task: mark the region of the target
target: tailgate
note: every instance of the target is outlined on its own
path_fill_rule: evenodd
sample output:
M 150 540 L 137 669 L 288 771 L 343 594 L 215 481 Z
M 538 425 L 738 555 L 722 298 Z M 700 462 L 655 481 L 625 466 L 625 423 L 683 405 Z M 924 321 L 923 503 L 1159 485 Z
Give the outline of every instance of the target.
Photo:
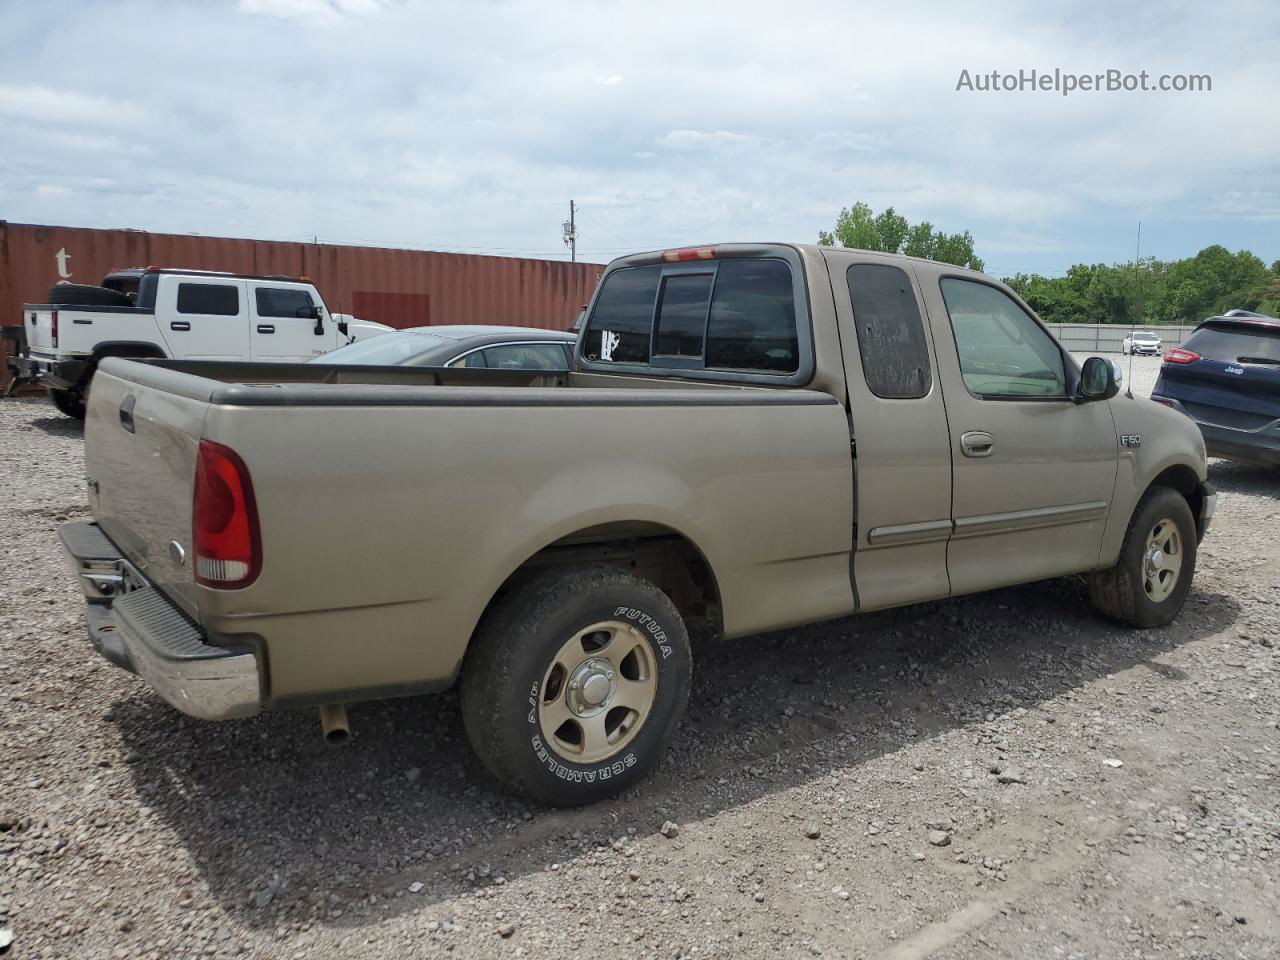
M 52 319 L 54 312 L 51 308 L 25 305 L 23 309 L 23 316 L 26 324 L 28 345 L 31 351 L 47 355 L 54 353 L 56 348 L 53 339 Z
M 197 614 L 196 591 L 191 565 L 191 518 L 195 463 L 208 402 L 130 381 L 99 369 L 90 391 L 85 426 L 85 458 L 90 504 L 95 519 L 117 548 L 142 574 L 194 618 Z

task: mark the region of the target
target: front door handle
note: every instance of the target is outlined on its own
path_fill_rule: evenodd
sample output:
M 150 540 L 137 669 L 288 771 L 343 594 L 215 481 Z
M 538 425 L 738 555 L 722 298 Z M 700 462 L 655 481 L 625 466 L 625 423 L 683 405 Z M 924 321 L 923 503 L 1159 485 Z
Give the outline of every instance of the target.
M 256 329 L 259 334 L 272 334 L 276 331 L 274 325 L 270 324 L 258 324 Z
M 189 322 L 181 321 L 175 321 L 170 323 L 171 330 L 181 332 L 190 330 L 191 326 Z
M 968 431 L 961 436 L 961 447 L 965 456 L 977 458 L 990 456 L 994 450 L 994 438 L 990 433 L 983 431 Z

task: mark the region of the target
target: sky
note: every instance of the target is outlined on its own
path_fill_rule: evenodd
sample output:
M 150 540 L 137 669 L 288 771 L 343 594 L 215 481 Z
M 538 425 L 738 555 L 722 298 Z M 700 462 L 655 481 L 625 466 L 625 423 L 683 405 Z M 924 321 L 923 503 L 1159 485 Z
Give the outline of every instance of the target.
M 572 198 L 578 205 L 579 259 L 605 262 L 623 253 L 715 241 L 814 241 L 845 206 L 861 201 L 952 232 L 970 230 L 989 274 L 1060 273 L 1072 264 L 1132 260 L 1140 221 L 1143 257 L 1182 258 L 1214 243 L 1280 260 L 1280 3 L 1103 2 L 919 4 L 911 3 L 604 2 L 417 2 L 413 0 L 140 0 L 101 2 L 0 0 L 0 220 L 287 240 L 301 239 L 561 259 L 569 257 L 560 232 Z M 957 91 L 962 76 L 1056 69 L 1069 73 L 1209 74 L 1210 92 Z

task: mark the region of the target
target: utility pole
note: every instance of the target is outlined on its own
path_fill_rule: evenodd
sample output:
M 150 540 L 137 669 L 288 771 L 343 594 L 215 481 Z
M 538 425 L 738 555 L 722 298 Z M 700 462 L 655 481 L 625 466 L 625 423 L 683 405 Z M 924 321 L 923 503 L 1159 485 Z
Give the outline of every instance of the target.
M 571 257 L 571 262 L 576 262 L 576 218 L 575 220 L 576 208 L 575 203 L 572 199 L 569 206 L 570 212 L 569 220 L 562 222 L 563 239 L 565 244 L 570 247 Z

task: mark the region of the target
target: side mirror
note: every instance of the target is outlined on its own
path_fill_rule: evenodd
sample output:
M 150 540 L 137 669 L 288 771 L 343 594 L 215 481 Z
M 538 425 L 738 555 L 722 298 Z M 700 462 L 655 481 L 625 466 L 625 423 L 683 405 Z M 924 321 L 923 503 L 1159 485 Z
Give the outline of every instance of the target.
M 310 310 L 311 315 L 315 320 L 314 334 L 319 336 L 325 334 L 323 322 L 324 310 L 323 306 L 315 305 Z
M 1075 400 L 1079 403 L 1109 399 L 1117 395 L 1119 391 L 1121 377 L 1117 365 L 1110 360 L 1095 356 L 1087 359 L 1083 365 L 1079 382 L 1077 386 Z

